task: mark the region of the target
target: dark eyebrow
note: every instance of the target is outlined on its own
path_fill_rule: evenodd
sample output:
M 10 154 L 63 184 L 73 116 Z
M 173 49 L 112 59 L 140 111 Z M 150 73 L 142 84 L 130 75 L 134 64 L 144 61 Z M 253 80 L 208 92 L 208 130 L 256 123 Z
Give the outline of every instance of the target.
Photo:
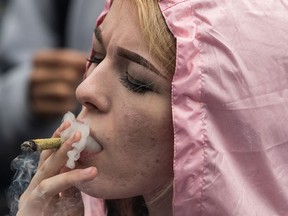
M 101 29 L 100 28 L 96 27 L 94 30 L 94 34 L 96 38 L 103 47 L 104 45 L 102 36 Z
M 168 78 L 166 77 L 162 74 L 160 72 L 154 65 L 143 57 L 138 54 L 128 50 L 121 47 L 117 47 L 117 52 L 120 57 L 123 57 L 127 59 L 137 63 L 156 73 L 157 75 L 161 76 L 166 79 Z M 103 43 L 102 33 L 100 28 L 96 27 L 94 30 L 94 33 L 95 37 L 104 48 L 104 41 Z
M 118 47 L 117 50 L 117 54 L 120 56 L 132 61 L 141 65 L 154 72 L 158 75 L 162 76 L 163 78 L 167 79 L 167 77 L 166 77 L 162 74 L 160 72 L 153 64 L 140 55 L 138 54 L 121 47 Z

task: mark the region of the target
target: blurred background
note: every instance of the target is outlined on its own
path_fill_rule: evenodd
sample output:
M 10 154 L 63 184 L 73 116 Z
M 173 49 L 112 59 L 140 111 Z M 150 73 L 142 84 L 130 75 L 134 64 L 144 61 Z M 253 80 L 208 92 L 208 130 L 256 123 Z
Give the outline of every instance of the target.
M 0 0 L 0 147 L 0 215 L 8 215 L 9 211 L 7 203 L 6 194 L 14 174 L 10 167 L 11 161 L 20 154 L 20 144 L 25 140 L 50 137 L 60 123 L 63 116 L 66 111 L 79 112 L 80 107 L 75 98 L 74 91 L 81 80 L 85 71 L 86 59 L 89 55 L 92 41 L 92 36 L 96 21 L 104 6 L 106 0 Z

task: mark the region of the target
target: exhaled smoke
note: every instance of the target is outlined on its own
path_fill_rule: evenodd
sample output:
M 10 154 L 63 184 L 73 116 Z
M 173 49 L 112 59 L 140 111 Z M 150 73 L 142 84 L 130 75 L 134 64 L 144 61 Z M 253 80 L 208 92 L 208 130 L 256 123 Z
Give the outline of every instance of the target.
M 18 205 L 19 199 L 21 195 L 25 190 L 29 184 L 32 178 L 35 173 L 39 159 L 39 152 L 35 151 L 37 152 L 24 152 L 22 153 L 12 161 L 11 166 L 12 170 L 16 171 L 11 184 L 8 190 L 7 197 L 10 210 L 10 216 L 15 216 L 18 210 Z

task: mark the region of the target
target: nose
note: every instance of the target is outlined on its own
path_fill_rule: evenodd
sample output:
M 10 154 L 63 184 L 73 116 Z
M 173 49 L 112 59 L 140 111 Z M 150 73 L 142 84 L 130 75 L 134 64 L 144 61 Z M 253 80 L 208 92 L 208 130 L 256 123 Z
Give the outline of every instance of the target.
M 80 83 L 76 90 L 76 97 L 79 102 L 88 110 L 100 112 L 104 113 L 109 111 L 110 107 L 110 103 L 106 88 L 108 88 L 108 86 L 105 87 L 105 82 L 102 81 L 98 79 L 97 80 L 95 76 L 89 76 Z

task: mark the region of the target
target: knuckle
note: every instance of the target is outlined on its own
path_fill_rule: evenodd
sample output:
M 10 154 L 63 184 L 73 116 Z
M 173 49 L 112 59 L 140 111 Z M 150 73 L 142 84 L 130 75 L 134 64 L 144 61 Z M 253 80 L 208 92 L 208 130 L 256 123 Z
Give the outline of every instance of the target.
M 61 83 L 57 85 L 55 85 L 55 89 L 54 89 L 56 93 L 63 96 L 63 97 L 65 96 L 69 96 L 69 98 L 72 94 L 73 90 L 69 84 L 65 83 Z
M 46 180 L 41 181 L 37 187 L 36 187 L 34 191 L 34 195 L 38 198 L 42 199 L 46 199 L 52 195 L 49 193 L 49 189 L 50 183 L 47 183 L 49 182 L 45 179 Z

